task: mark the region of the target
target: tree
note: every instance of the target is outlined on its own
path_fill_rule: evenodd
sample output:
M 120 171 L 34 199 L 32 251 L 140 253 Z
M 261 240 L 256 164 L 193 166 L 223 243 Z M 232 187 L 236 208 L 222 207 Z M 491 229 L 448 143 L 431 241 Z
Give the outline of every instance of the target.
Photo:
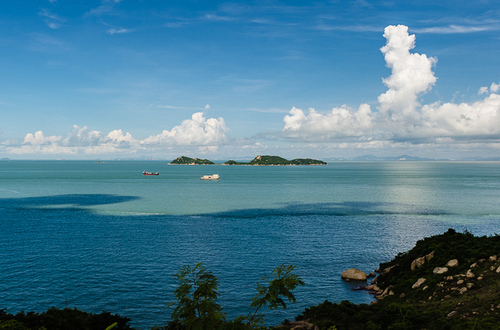
M 262 285 L 257 282 L 257 293 L 254 297 L 250 307 L 255 309 L 252 315 L 247 316 L 247 325 L 255 325 L 262 322 L 262 315 L 257 314 L 261 307 L 269 304 L 270 309 L 277 309 L 281 307 L 285 310 L 287 306 L 283 298 L 289 299 L 287 300 L 295 303 L 296 299 L 292 292 L 298 285 L 306 285 L 301 278 L 295 274 L 292 273 L 295 268 L 295 266 L 291 264 L 287 265 L 283 264 L 274 269 L 271 275 L 274 279 L 270 280 L 266 276 L 262 279 L 268 282 L 267 285 Z
M 170 318 L 175 322 L 179 323 L 189 330 L 193 329 L 215 329 L 224 322 L 225 316 L 222 312 L 222 308 L 216 301 L 219 295 L 217 292 L 218 286 L 218 280 L 212 273 L 205 269 L 200 262 L 193 268 L 189 266 L 184 266 L 175 276 L 179 281 L 179 285 L 174 292 L 177 302 L 169 304 L 169 307 L 177 304 Z

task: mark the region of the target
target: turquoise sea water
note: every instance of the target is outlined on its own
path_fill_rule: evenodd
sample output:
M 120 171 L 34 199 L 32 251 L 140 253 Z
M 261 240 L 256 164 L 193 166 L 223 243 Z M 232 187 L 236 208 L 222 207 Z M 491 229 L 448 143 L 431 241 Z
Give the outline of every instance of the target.
M 92 312 L 108 311 L 132 318 L 133 327 L 148 329 L 167 320 L 172 312 L 165 307 L 172 301 L 176 283 L 173 276 L 183 265 L 201 262 L 219 278 L 222 305 L 230 318 L 247 313 L 258 280 L 281 263 L 293 263 L 307 285 L 297 290 L 297 302 L 284 311 L 266 311 L 267 324 L 277 324 L 286 318 L 291 319 L 306 307 L 327 300 L 338 302 L 345 299 L 358 303 L 369 303 L 373 298 L 365 292 L 351 291 L 352 284 L 341 281 L 340 272 L 353 267 L 369 272 L 398 253 L 410 249 L 420 238 L 445 232 L 449 227 L 483 236 L 500 233 L 500 162 L 335 162 L 325 166 L 256 167 L 246 166 L 177 166 L 158 161 L 152 162 L 2 161 L 0 165 L 0 306 L 8 312 L 42 311 L 50 307 L 73 307 Z M 201 181 L 200 176 L 215 173 L 221 176 L 220 181 Z M 160 176 L 142 176 L 143 170 L 160 172 Z

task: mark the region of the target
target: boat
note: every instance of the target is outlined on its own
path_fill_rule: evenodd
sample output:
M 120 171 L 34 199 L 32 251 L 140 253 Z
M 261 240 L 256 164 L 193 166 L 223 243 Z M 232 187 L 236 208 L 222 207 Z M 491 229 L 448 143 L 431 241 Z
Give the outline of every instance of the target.
M 214 175 L 204 175 L 199 179 L 204 180 L 219 180 L 220 178 L 221 177 L 217 174 L 212 174 Z
M 154 175 L 159 175 L 159 172 L 149 172 L 143 171 L 143 175 L 151 176 Z

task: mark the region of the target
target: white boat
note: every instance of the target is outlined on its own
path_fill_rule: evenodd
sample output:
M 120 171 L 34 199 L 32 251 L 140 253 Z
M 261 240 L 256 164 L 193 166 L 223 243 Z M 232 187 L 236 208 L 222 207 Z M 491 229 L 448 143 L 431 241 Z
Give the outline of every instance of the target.
M 217 174 L 212 174 L 214 175 L 204 175 L 199 179 L 204 180 L 219 180 L 220 178 L 221 177 Z

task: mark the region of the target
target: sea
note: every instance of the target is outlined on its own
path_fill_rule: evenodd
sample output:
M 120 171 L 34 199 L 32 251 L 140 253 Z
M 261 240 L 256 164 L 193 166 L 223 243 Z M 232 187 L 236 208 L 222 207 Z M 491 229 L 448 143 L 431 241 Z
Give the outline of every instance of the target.
M 332 162 L 325 166 L 275 166 L 169 165 L 167 161 L 0 161 L 0 308 L 9 313 L 34 311 L 41 312 L 50 308 L 74 308 L 95 313 L 105 311 L 130 318 L 135 329 L 150 329 L 155 325 L 165 325 L 174 309 L 167 304 L 175 302 L 174 291 L 178 284 L 174 276 L 183 266 L 201 264 L 219 279 L 219 302 L 230 319 L 247 314 L 258 283 L 280 265 L 292 265 L 306 284 L 294 290 L 296 303 L 289 302 L 286 309 L 262 310 L 267 325 L 277 325 L 286 319 L 292 320 L 308 307 L 326 301 L 337 302 L 370 303 L 374 299 L 368 292 L 351 290 L 357 283 L 343 281 L 339 275 L 346 269 L 357 268 L 369 273 L 398 254 L 412 248 L 418 240 L 445 232 L 448 228 L 488 236 L 500 233 L 500 162 Z M 201 175 L 220 174 L 219 181 L 200 180 Z M 159 176 L 142 176 L 143 171 L 159 172 Z

